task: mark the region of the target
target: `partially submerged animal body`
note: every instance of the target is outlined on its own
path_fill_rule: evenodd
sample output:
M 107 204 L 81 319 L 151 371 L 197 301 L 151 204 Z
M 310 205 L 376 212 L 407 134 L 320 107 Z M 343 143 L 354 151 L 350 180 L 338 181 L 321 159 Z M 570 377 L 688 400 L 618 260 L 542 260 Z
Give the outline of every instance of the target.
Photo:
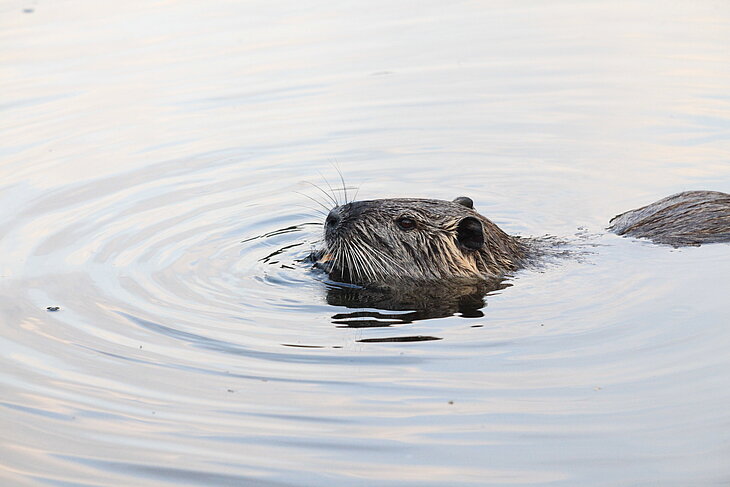
M 676 246 L 695 246 L 708 243 L 730 242 L 730 194 L 708 191 L 686 191 L 665 198 L 646 206 L 617 215 L 610 222 L 609 230 L 619 235 L 647 239 L 655 243 Z
M 497 289 L 502 278 L 528 263 L 539 246 L 531 239 L 510 236 L 491 221 L 474 210 L 472 200 L 465 196 L 451 201 L 405 198 L 358 201 L 335 206 L 325 220 L 324 247 L 313 256 L 318 266 L 324 269 L 333 280 L 380 289 L 411 290 L 410 294 L 434 287 L 468 288 L 478 281 L 496 283 L 489 288 Z M 730 242 L 730 194 L 706 191 L 690 191 L 671 196 L 644 207 L 621 214 L 611 220 L 609 230 L 621 235 L 650 239 L 656 243 L 682 246 L 716 242 Z
M 317 261 L 335 280 L 359 284 L 375 284 L 386 287 L 395 282 L 400 286 L 407 283 L 422 285 L 429 282 L 462 284 L 469 281 L 498 278 L 521 267 L 528 251 L 519 238 L 511 237 L 489 220 L 475 211 L 470 198 L 460 197 L 453 201 L 400 198 L 351 202 L 332 209 L 326 219 L 324 236 L 325 246 Z

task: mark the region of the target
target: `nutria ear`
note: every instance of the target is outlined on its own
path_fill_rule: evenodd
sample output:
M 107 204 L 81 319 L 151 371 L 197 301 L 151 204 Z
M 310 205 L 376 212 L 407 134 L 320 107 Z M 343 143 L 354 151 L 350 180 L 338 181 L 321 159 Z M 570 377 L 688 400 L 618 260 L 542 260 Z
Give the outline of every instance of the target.
M 481 248 L 484 244 L 484 236 L 481 222 L 477 218 L 471 217 L 464 217 L 459 223 L 457 227 L 457 239 L 461 245 L 467 248 L 475 250 Z
M 468 208 L 473 209 L 473 201 L 471 198 L 464 196 L 459 196 L 452 201 L 456 203 L 460 204 Z

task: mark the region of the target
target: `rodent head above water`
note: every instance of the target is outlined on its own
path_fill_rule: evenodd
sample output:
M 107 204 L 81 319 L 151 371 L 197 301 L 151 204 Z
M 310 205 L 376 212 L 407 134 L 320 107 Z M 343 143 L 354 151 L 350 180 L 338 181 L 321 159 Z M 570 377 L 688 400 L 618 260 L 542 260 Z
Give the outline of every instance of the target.
M 333 279 L 359 284 L 391 283 L 401 281 L 431 281 L 496 278 L 519 268 L 526 251 L 519 240 L 506 234 L 492 222 L 474 210 L 472 199 L 460 196 L 453 201 L 427 199 L 401 198 L 357 201 L 337 206 L 330 211 L 325 221 L 324 236 L 325 248 L 317 254 L 317 265 L 325 269 Z

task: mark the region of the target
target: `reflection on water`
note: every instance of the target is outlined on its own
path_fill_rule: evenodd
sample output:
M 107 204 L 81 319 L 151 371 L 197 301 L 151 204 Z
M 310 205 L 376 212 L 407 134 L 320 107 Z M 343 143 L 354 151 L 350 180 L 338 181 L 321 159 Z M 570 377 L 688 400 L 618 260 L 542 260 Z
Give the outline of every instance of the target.
M 722 485 L 727 482 L 730 318 L 727 297 L 728 245 L 674 250 L 605 233 L 610 216 L 685 189 L 730 190 L 730 65 L 727 61 L 730 11 L 723 3 L 461 2 L 303 4 L 294 2 L 72 2 L 0 5 L 0 76 L 2 80 L 0 190 L 0 484 L 16 486 L 219 485 L 303 486 L 582 485 Z M 396 295 L 336 285 L 305 261 L 321 238 L 322 207 L 304 196 L 322 198 L 311 185 L 332 172 L 338 166 L 363 198 L 470 196 L 477 210 L 514 236 L 556 235 L 574 251 L 548 265 L 522 270 L 501 283 L 452 294 L 402 292 Z
M 401 323 L 411 323 L 417 320 L 445 317 L 458 314 L 464 317 L 478 318 L 484 316 L 481 310 L 485 305 L 485 295 L 490 292 L 506 288 L 509 284 L 498 280 L 456 287 L 429 283 L 427 287 L 416 285 L 402 286 L 397 289 L 390 289 L 332 286 L 327 289 L 327 304 L 354 309 L 369 308 L 406 312 L 397 314 L 384 314 L 380 312 L 360 311 L 349 313 L 339 313 L 333 317 L 336 323 L 353 327 L 382 326 Z M 370 316 L 374 320 L 363 320 L 362 318 Z

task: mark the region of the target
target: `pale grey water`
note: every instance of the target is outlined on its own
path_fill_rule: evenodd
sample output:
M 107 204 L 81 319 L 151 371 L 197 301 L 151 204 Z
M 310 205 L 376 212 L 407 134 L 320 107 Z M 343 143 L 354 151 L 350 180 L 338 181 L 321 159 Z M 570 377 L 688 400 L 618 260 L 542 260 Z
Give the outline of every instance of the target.
M 13 0 L 0 4 L 0 185 L 0 484 L 11 486 L 350 486 L 393 485 L 709 486 L 730 484 L 730 356 L 729 245 L 676 250 L 605 234 L 609 217 L 687 188 L 730 191 L 730 9 L 726 2 L 242 2 L 117 2 Z M 469 194 L 480 211 L 514 235 L 559 235 L 581 254 L 515 275 L 509 288 L 488 297 L 482 318 L 447 317 L 382 328 L 349 328 L 333 323 L 335 314 L 357 311 L 328 305 L 323 278 L 297 262 L 317 242 L 320 218 L 302 193 L 321 198 L 309 184 L 336 177 L 335 163 L 361 197 L 416 196 L 448 199 Z M 362 340 L 428 335 L 437 341 L 373 343 Z M 297 231 L 253 239 L 298 224 Z

